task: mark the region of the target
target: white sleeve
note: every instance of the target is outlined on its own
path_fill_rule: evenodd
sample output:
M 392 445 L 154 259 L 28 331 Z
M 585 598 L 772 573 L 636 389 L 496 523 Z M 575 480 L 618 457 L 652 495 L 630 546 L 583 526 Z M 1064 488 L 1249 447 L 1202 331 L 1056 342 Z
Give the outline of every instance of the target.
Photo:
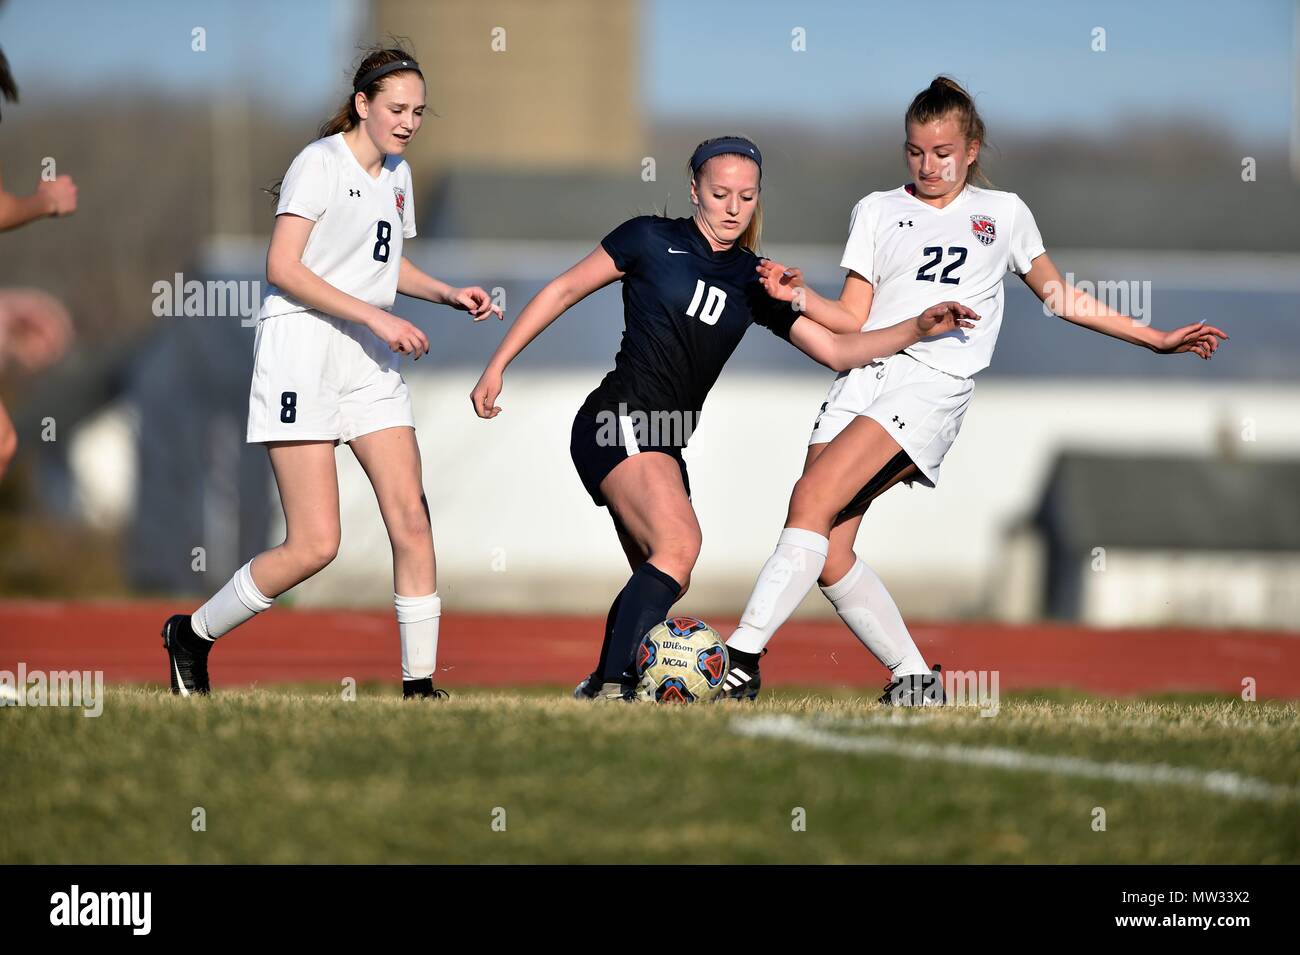
M 417 236 L 416 223 L 416 209 L 412 181 L 408 165 L 405 180 L 406 194 L 404 204 L 403 221 L 404 225 L 403 236 L 407 239 Z
M 297 155 L 281 183 L 279 202 L 276 211 L 277 215 L 288 213 L 315 221 L 324 213 L 333 190 L 333 175 L 324 149 L 309 147 Z
M 841 261 L 841 267 L 859 274 L 869 282 L 874 283 L 874 258 L 877 215 L 869 203 L 870 196 L 858 201 L 851 214 L 849 235 Z
M 1033 260 L 1044 253 L 1045 249 L 1042 238 L 1032 213 L 1020 197 L 1015 195 L 1015 218 L 1011 235 L 1008 268 L 1021 276 L 1030 270 Z

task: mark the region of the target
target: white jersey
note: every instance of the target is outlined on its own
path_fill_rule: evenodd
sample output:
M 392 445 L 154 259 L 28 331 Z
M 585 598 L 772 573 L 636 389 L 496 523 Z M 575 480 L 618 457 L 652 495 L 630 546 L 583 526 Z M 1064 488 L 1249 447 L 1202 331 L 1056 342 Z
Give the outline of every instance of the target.
M 904 351 L 925 364 L 952 375 L 968 378 L 989 365 L 1001 324 L 1004 298 L 1002 281 L 1008 269 L 1023 275 L 1045 248 L 1031 212 L 1017 194 L 978 188 L 968 184 L 952 202 L 940 210 L 917 199 L 904 187 L 868 195 L 855 205 L 841 266 L 858 273 L 873 284 L 873 297 L 866 329 L 882 329 L 912 318 L 931 306 L 950 299 L 966 305 L 982 316 L 973 329 L 960 329 L 913 344 Z
M 399 156 L 387 155 L 377 178 L 368 175 L 339 134 L 314 141 L 298 154 L 283 180 L 276 214 L 294 214 L 315 222 L 302 256 L 302 263 L 331 286 L 381 309 L 391 309 L 396 293 L 404 238 L 416 236 L 412 183 L 409 165 Z M 307 310 L 308 306 L 268 283 L 259 318 Z

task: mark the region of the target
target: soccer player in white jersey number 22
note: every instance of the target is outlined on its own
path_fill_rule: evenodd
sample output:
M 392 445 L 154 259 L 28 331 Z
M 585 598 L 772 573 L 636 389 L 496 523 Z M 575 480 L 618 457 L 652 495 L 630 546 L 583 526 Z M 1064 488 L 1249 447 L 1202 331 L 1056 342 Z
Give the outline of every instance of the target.
M 466 311 L 477 321 L 502 313 L 482 288 L 453 288 L 421 272 L 402 255 L 403 240 L 416 235 L 411 173 L 402 155 L 421 125 L 425 106 L 425 84 L 417 62 L 401 49 L 371 49 L 354 74 L 353 94 L 293 163 L 279 187 L 275 226 L 267 259 L 267 287 L 256 332 L 246 440 L 267 445 L 286 520 L 285 542 L 256 556 L 193 615 L 173 615 L 163 626 L 174 694 L 187 695 L 211 690 L 206 659 L 215 640 L 272 605 L 273 599 L 330 564 L 338 549 L 340 532 L 335 446 L 347 442 L 372 483 L 392 546 L 404 697 L 428 699 L 446 695 L 433 686 L 441 604 L 436 588 L 434 548 L 409 393 L 399 368 L 401 354 L 416 359 L 430 347 L 423 331 L 390 312 L 397 292 Z
M 912 182 L 903 188 L 869 194 L 855 206 L 841 266 L 848 271 L 839 301 L 829 301 L 803 285 L 801 272 L 770 261 L 758 266 L 769 295 L 799 304 L 820 324 L 837 331 L 891 327 L 940 300 L 952 299 L 978 312 L 981 321 L 914 344 L 835 378 L 811 432 L 804 473 L 793 489 L 786 524 L 775 551 L 761 570 L 740 623 L 727 642 L 731 664 L 723 689 L 730 698 L 753 699 L 760 687 L 758 663 L 767 643 L 816 582 L 861 643 L 892 673 L 880 703 L 923 706 L 945 700 L 938 667 L 929 669 L 880 578 L 854 554 L 853 545 L 862 516 L 872 499 L 901 480 L 935 487 L 943 458 L 956 437 L 972 395 L 974 375 L 989 365 L 1003 315 L 1003 275 L 1015 271 L 1053 313 L 1073 323 L 1162 354 L 1189 352 L 1208 360 L 1226 334 L 1201 322 L 1166 333 L 1134 322 L 1066 283 L 1048 256 L 1031 212 L 1017 194 L 972 186 L 970 179 L 984 180 L 977 161 L 985 130 L 969 94 L 950 78 L 940 76 L 915 97 L 905 116 L 905 153 Z

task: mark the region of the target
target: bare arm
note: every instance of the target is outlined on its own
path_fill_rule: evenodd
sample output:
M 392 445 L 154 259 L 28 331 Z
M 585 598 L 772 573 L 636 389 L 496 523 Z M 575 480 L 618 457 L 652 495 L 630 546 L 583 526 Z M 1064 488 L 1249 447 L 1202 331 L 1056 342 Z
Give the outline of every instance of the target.
M 863 366 L 876 359 L 898 352 L 925 338 L 947 333 L 957 328 L 971 328 L 980 316 L 966 306 L 953 302 L 945 302 L 931 307 L 915 318 L 881 329 L 840 333 L 833 332 L 803 317 L 797 319 L 791 328 L 790 341 L 815 360 L 837 371 L 844 371 Z
M 14 229 L 40 218 L 72 214 L 76 208 L 76 187 L 70 176 L 62 175 L 52 180 L 42 180 L 33 194 L 25 197 L 19 197 L 5 191 L 0 183 L 0 232 Z
M 802 271 L 764 258 L 757 267 L 761 282 L 770 296 L 778 300 L 791 302 L 795 309 L 816 323 L 834 332 L 847 333 L 858 333 L 866 323 L 873 297 L 873 285 L 857 272 L 850 271 L 847 275 L 838 301 L 827 300 L 804 282 Z
M 0 190 L 0 231 L 6 231 L 19 227 L 37 219 L 53 215 L 53 209 L 47 196 L 39 192 L 27 197 L 18 197 Z
M 342 291 L 312 272 L 301 260 L 315 221 L 284 212 L 277 216 L 267 257 L 267 279 L 281 290 L 309 307 L 344 320 L 354 322 L 370 329 L 394 351 L 418 356 L 428 351 L 428 337 L 411 323 Z
M 1055 265 L 1045 253 L 1032 260 L 1031 269 L 1022 276 L 1025 283 L 1054 314 L 1072 323 L 1129 343 L 1141 346 L 1161 354 L 1172 354 L 1190 351 L 1207 360 L 1211 357 L 1221 340 L 1227 340 L 1227 335 L 1219 329 L 1201 322 L 1168 331 L 1162 331 L 1141 323 L 1108 307 L 1093 296 L 1066 283 Z
M 474 321 L 480 321 L 494 314 L 503 320 L 503 311 L 500 306 L 492 304 L 491 298 L 486 291 L 477 286 L 461 288 L 451 286 L 425 273 L 403 256 L 400 265 L 397 291 L 402 294 L 469 312 Z
M 470 397 L 476 412 L 482 418 L 494 417 L 502 410 L 494 404 L 500 392 L 505 369 L 532 341 L 565 311 L 595 291 L 619 279 L 623 276 L 603 247 L 599 246 L 581 261 L 546 285 L 522 310 L 495 351 Z

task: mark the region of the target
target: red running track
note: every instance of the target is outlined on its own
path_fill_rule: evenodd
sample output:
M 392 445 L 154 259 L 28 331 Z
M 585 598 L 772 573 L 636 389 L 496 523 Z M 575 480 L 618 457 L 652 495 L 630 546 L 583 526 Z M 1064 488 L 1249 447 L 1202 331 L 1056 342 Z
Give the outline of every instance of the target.
M 926 658 L 951 670 L 997 670 L 1002 691 L 1066 687 L 1102 694 L 1143 694 L 1180 691 L 1241 693 L 1243 679 L 1254 678 L 1258 698 L 1300 698 L 1300 632 L 1217 631 L 1188 629 L 1100 630 L 1068 625 L 1011 625 L 980 623 L 914 624 L 913 633 Z M 220 641 L 211 658 L 211 674 L 216 687 L 279 682 L 400 679 L 396 625 L 391 611 L 290 610 L 276 607 Z M 166 682 L 167 666 L 159 632 L 164 619 L 179 608 L 176 603 L 0 601 L 0 669 L 15 672 L 20 661 L 30 670 L 102 669 L 108 682 Z M 442 620 L 438 682 L 449 687 L 576 683 L 596 662 L 604 617 L 447 614 Z M 875 688 L 885 682 L 886 673 L 839 621 L 793 622 L 782 629 L 763 665 L 764 685 L 842 685 Z M 724 634 L 735 621 L 713 620 Z

